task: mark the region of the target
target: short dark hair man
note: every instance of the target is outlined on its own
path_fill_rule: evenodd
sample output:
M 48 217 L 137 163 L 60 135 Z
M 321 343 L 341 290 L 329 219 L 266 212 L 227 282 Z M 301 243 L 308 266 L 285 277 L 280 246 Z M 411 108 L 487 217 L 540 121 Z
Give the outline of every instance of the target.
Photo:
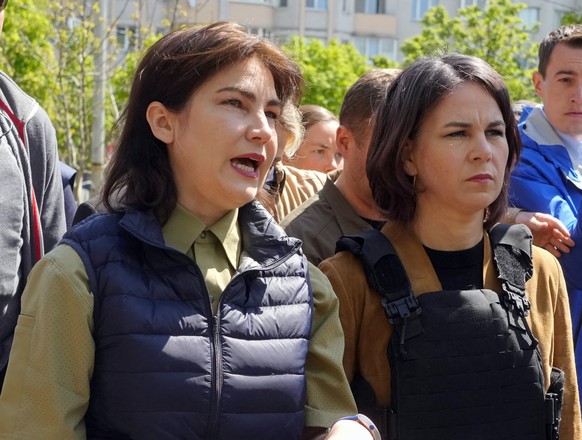
M 524 111 L 519 127 L 524 146 L 521 158 L 512 174 L 510 186 L 510 197 L 513 204 L 522 209 L 548 213 L 561 220 L 570 233 L 574 242 L 582 243 L 582 224 L 580 220 L 582 205 L 582 25 L 561 26 L 550 32 L 542 41 L 539 48 L 539 66 L 532 78 L 536 93 L 542 100 L 543 104 Z M 570 300 L 578 377 L 582 377 L 582 342 L 580 335 L 582 320 L 582 247 L 576 245 L 571 251 L 560 258 L 566 281 Z
M 400 71 L 396 69 L 374 69 L 361 76 L 346 93 L 339 115 L 340 123 L 336 138 L 338 152 L 343 156 L 343 170 L 335 182 L 328 180 L 322 190 L 301 205 L 282 221 L 282 225 L 288 234 L 302 239 L 304 251 L 309 261 L 316 265 L 334 254 L 336 241 L 343 235 L 348 235 L 383 226 L 384 218 L 378 211 L 373 200 L 366 173 L 366 158 L 372 130 L 375 110 L 385 95 L 387 87 Z

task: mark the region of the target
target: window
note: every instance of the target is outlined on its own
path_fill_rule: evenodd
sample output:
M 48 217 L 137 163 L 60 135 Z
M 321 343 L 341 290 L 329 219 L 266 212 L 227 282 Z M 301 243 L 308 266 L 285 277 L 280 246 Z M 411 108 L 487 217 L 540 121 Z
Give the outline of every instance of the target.
M 361 37 L 354 37 L 354 44 L 355 46 L 361 54 L 366 56 L 370 59 L 379 55 L 385 55 L 392 60 L 397 60 L 398 54 L 397 39 L 385 38 Z
M 539 23 L 539 8 L 523 8 L 519 13 L 519 17 L 525 27 L 529 30 L 534 29 Z
M 287 1 L 288 0 L 280 0 L 280 7 L 286 7 L 288 6 Z
M 355 11 L 356 13 L 375 14 L 385 14 L 385 0 L 356 0 Z
M 306 0 L 306 7 L 312 9 L 323 10 L 327 10 L 327 0 Z
M 417 21 L 421 21 L 425 13 L 431 8 L 437 5 L 437 0 L 413 0 L 412 20 Z
M 125 51 L 132 49 L 135 49 L 137 43 L 136 28 L 135 26 L 127 26 L 119 25 L 116 30 L 116 35 L 118 46 L 121 49 Z
M 467 7 L 475 5 L 479 7 L 481 9 L 485 7 L 486 0 L 460 0 L 460 8 L 463 9 Z
M 271 31 L 267 29 L 259 27 L 249 26 L 247 28 L 247 32 L 250 34 L 257 35 L 268 39 L 272 39 L 273 36 Z

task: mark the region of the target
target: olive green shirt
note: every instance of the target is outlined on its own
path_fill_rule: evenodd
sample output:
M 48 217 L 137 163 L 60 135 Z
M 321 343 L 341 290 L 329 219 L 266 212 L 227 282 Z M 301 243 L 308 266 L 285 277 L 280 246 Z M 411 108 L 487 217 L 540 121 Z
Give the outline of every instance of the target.
M 95 344 L 93 337 L 93 296 L 89 289 L 88 277 L 80 257 L 70 246 L 62 244 L 45 256 L 33 269 L 22 298 L 22 308 L 17 325 L 7 373 L 0 399 L 0 439 L 51 440 L 86 439 L 84 417 L 89 402 L 91 377 L 93 373 Z M 311 427 L 327 427 L 339 418 L 357 412 L 342 366 L 344 340 L 338 313 L 338 301 L 326 277 L 314 266 L 310 265 L 310 276 L 314 298 L 314 309 L 312 333 L 306 365 L 307 393 L 305 425 Z M 235 209 L 209 228 L 178 205 L 163 229 L 165 243 L 193 257 L 201 268 L 214 306 L 218 303 L 220 295 L 237 267 L 242 247 Z

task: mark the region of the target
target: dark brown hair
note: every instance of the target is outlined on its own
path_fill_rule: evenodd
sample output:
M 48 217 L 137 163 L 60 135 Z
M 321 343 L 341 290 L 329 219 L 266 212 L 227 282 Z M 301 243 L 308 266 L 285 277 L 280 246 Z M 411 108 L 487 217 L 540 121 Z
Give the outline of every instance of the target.
M 273 76 L 277 95 L 284 105 L 287 101 L 298 102 L 304 81 L 297 65 L 292 61 L 273 43 L 263 38 L 248 34 L 242 26 L 233 23 L 219 22 L 203 27 L 189 27 L 174 31 L 161 38 L 145 52 L 137 68 L 127 105 L 118 124 L 121 129 L 119 144 L 109 165 L 103 191 L 104 205 L 111 211 L 119 210 L 115 196 L 118 192 L 124 194 L 120 204 L 142 209 L 156 209 L 163 223 L 174 207 L 177 200 L 177 191 L 166 145 L 154 136 L 146 119 L 146 112 L 150 103 L 157 101 L 176 113 L 184 109 L 195 92 L 208 80 L 223 69 L 254 57 L 268 68 Z
M 582 48 L 582 24 L 577 24 L 575 25 L 566 25 L 553 30 L 544 38 L 540 44 L 538 51 L 538 71 L 545 79 L 547 67 L 553 50 L 558 44 L 563 44 L 571 47 Z
M 387 88 L 401 71 L 400 69 L 372 69 L 363 75 L 349 88 L 344 97 L 339 115 L 339 122 L 353 133 L 355 138 L 359 139 L 372 122 L 373 115 L 378 108 L 385 97 Z
M 506 136 L 509 148 L 503 187 L 499 196 L 489 207 L 489 214 L 485 223 L 486 230 L 500 220 L 507 207 L 507 189 L 510 171 L 521 153 L 521 142 L 507 89 L 501 77 L 489 64 L 479 58 L 463 55 L 452 54 L 440 56 L 421 58 L 409 66 L 393 81 L 387 92 L 386 98 L 379 110 L 373 132 L 367 160 L 367 171 L 374 200 L 387 218 L 407 223 L 413 219 L 416 209 L 416 195 L 412 180 L 404 171 L 405 147 L 409 139 L 415 139 L 424 120 L 442 99 L 464 83 L 471 82 L 481 86 L 496 101 L 502 114 L 506 129 Z

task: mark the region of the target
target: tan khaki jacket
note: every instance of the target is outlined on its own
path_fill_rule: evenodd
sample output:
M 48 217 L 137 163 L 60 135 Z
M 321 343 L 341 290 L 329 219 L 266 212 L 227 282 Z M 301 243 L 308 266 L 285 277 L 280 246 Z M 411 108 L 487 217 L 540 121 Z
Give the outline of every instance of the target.
M 320 190 L 322 189 L 328 178 L 326 174 L 311 170 L 304 170 L 284 165 L 279 162 L 275 165 L 275 178 L 277 186 L 276 193 L 277 202 L 275 206 L 273 215 L 276 220 L 280 221 L 292 211 Z

